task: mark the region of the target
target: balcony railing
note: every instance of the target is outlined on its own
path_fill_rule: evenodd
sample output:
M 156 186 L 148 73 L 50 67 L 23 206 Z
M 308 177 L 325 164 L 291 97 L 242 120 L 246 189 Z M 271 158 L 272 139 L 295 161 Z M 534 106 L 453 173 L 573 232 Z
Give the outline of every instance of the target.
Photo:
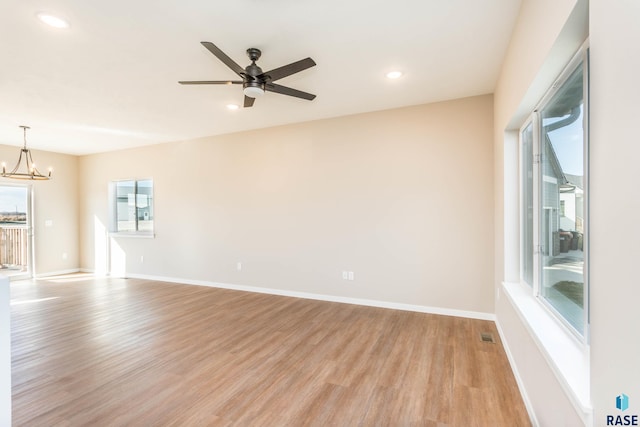
M 28 258 L 27 242 L 28 240 L 28 227 L 24 226 L 12 226 L 2 225 L 0 228 L 0 268 L 7 269 L 25 271 L 27 270 Z

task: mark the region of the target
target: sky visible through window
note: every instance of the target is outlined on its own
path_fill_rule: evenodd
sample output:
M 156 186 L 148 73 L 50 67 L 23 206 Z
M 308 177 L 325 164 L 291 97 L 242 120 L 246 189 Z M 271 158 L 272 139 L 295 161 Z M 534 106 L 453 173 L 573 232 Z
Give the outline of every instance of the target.
M 26 213 L 27 207 L 27 188 L 22 187 L 0 186 L 0 212 L 21 213 Z
M 583 106 L 582 104 L 580 117 L 570 125 L 562 127 L 549 133 L 549 137 L 552 142 L 554 150 L 564 173 L 579 176 L 584 176 L 583 153 Z M 567 116 L 561 117 L 556 120 L 549 120 L 548 124 L 563 119 Z

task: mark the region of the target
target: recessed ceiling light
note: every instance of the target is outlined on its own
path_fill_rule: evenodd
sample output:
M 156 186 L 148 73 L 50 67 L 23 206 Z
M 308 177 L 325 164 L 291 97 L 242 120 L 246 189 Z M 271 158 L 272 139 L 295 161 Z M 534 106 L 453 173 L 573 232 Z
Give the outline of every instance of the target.
M 391 71 L 386 74 L 386 77 L 390 79 L 396 79 L 402 76 L 404 74 L 400 71 Z
M 38 19 L 42 22 L 48 25 L 53 27 L 62 29 L 69 28 L 69 23 L 63 19 L 53 15 L 46 13 L 42 12 L 37 14 Z
M 227 109 L 232 110 L 238 110 L 239 108 L 239 106 L 235 104 L 228 104 L 226 107 Z

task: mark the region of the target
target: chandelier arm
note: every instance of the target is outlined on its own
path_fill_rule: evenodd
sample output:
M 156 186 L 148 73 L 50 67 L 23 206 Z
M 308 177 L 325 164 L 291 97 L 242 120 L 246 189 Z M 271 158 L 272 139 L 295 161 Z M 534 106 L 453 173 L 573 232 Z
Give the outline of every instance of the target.
M 23 151 L 25 150 L 21 150 L 20 153 L 19 158 L 14 169 L 7 175 L 15 175 L 18 171 L 22 162 L 23 155 Z
M 35 175 L 42 175 L 37 169 L 34 164 L 30 150 L 26 150 L 27 166 L 27 170 L 32 176 Z

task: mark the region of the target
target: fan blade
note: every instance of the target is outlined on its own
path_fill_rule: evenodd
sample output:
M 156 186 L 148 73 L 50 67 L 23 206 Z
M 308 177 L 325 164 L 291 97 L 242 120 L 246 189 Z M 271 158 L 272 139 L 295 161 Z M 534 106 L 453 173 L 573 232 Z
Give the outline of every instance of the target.
M 222 84 L 226 85 L 237 84 L 241 84 L 244 82 L 242 81 L 180 81 L 177 83 L 184 85 L 192 85 L 213 84 Z
M 307 58 L 263 73 L 264 76 L 268 76 L 271 82 L 277 80 L 299 72 L 316 65 L 316 64 L 311 58 Z
M 255 98 L 252 98 L 245 95 L 244 100 L 244 108 L 251 107 L 252 107 L 255 101 Z
M 265 90 L 285 95 L 291 96 L 308 100 L 313 100 L 316 96 L 316 95 L 308 93 L 287 87 L 281 85 L 269 83 L 265 85 Z
M 206 48 L 220 60 L 237 74 L 241 76 L 245 74 L 245 70 L 229 57 L 227 55 L 211 42 L 200 42 Z

